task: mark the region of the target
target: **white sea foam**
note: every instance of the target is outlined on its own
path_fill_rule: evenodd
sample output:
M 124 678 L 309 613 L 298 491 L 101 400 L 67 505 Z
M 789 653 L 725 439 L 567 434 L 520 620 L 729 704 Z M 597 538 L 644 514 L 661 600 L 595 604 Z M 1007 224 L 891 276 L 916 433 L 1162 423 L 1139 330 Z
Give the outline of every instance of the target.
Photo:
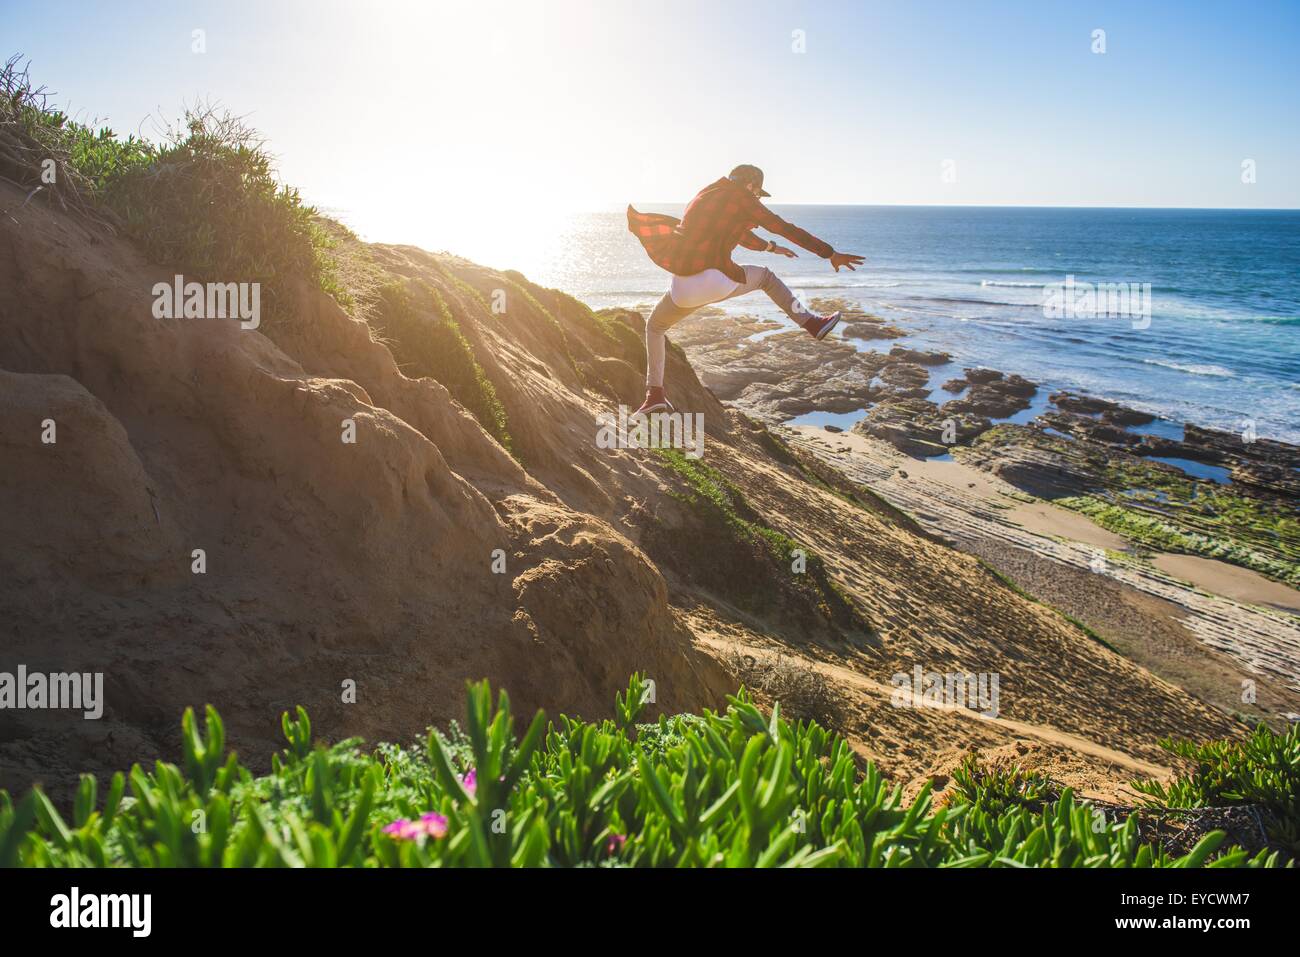
M 999 287 L 1022 288 L 1041 288 L 1044 284 L 1040 282 L 1006 281 L 990 280 L 981 280 L 980 286 L 985 287 Z
M 792 288 L 828 289 L 841 288 L 891 288 L 900 286 L 902 282 L 878 280 L 850 280 L 837 278 L 819 279 L 807 279 L 791 278 L 787 284 Z
M 1209 364 L 1184 364 L 1157 359 L 1143 359 L 1144 364 L 1151 364 L 1196 375 L 1220 377 L 1234 377 L 1235 373 L 1230 370 L 1220 366 Z

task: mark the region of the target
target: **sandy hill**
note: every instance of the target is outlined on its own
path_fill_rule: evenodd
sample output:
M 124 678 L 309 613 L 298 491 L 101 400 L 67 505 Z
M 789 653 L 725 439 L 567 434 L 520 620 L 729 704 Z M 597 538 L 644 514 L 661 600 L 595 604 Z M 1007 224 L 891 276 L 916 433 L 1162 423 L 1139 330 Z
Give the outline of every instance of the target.
M 0 711 L 0 786 L 21 787 L 38 777 L 57 787 L 79 769 L 108 769 L 176 751 L 178 712 L 188 704 L 217 704 L 241 754 L 265 753 L 279 742 L 279 711 L 301 702 L 325 736 L 402 740 L 459 713 L 464 679 L 488 676 L 522 708 L 602 715 L 633 670 L 654 678 L 662 711 L 716 707 L 737 684 L 734 661 L 783 655 L 812 665 L 840 699 L 843 729 L 859 751 L 905 781 L 966 747 L 1004 749 L 1027 740 L 1087 784 L 1160 771 L 1160 736 L 1214 737 L 1234 733 L 1234 722 L 1105 648 L 1059 614 L 1007 587 L 974 558 L 935 542 L 906 517 L 787 447 L 701 386 L 679 349 L 670 350 L 668 377 L 680 409 L 703 413 L 708 435 L 703 465 L 649 451 L 598 448 L 596 416 L 639 401 L 643 367 L 637 314 L 592 312 L 573 298 L 462 260 L 409 247 L 369 246 L 377 276 L 410 300 L 361 322 L 316 289 L 298 289 L 284 318 L 253 331 L 226 320 L 154 319 L 151 289 L 176 271 L 147 261 L 132 247 L 0 186 L 0 342 L 0 670 L 104 672 L 107 705 L 98 723 L 55 711 Z M 890 707 L 890 677 L 919 665 L 928 671 L 998 672 L 1001 714 L 992 720 L 964 711 Z M 465 408 L 486 395 L 482 381 L 441 382 L 420 372 L 445 357 L 421 354 L 420 328 L 447 328 L 457 326 L 504 416 L 495 424 Z M 789 547 L 810 552 L 808 572 L 791 573 Z M 57 423 L 57 442 L 41 442 L 44 420 Z M 194 549 L 205 551 L 206 572 L 192 572 Z M 345 682 L 356 682 L 356 703 L 343 702 Z M 347 420 L 355 424 L 355 444 L 341 440 Z

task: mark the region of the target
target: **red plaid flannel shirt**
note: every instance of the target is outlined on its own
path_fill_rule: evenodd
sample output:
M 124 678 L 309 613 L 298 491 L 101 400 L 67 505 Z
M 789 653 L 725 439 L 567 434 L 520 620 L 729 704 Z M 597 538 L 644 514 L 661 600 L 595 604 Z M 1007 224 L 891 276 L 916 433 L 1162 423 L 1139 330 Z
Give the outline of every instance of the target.
M 629 206 L 627 212 L 629 230 L 638 238 L 655 264 L 675 275 L 689 276 L 711 268 L 718 269 L 737 282 L 745 282 L 745 273 L 730 257 L 737 244 L 753 250 L 765 250 L 768 244 L 750 231 L 757 226 L 777 234 L 823 258 L 829 258 L 834 251 L 830 245 L 774 214 L 743 186 L 724 177 L 701 190 L 687 206 L 682 220 L 663 214 L 641 213 Z

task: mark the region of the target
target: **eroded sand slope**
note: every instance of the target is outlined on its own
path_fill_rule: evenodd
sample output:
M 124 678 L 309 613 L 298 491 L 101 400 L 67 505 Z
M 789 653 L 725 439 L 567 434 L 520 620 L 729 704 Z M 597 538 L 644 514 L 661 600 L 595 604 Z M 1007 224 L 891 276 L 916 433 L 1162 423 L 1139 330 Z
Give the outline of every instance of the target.
M 104 719 L 89 723 L 60 712 L 0 711 L 0 787 L 66 783 L 75 770 L 107 770 L 175 751 L 180 709 L 211 701 L 225 716 L 233 746 L 251 757 L 278 746 L 279 711 L 304 703 L 323 737 L 403 740 L 460 712 L 464 680 L 486 676 L 508 689 L 518 709 L 603 715 L 632 670 L 654 677 L 662 711 L 716 707 L 736 683 L 722 665 L 732 647 L 764 649 L 815 660 L 849 703 L 845 729 L 860 752 L 903 778 L 927 771 L 940 751 L 1009 745 L 1033 728 L 1093 774 L 1121 779 L 1162 758 L 1158 737 L 1231 735 L 1234 722 L 1095 642 L 1061 616 L 1005 587 L 974 558 L 942 545 L 883 504 L 852 504 L 812 479 L 758 426 L 702 388 L 679 350 L 670 350 L 668 377 L 680 408 L 705 414 L 708 464 L 739 492 L 758 520 L 821 556 L 864 623 L 819 617 L 748 544 L 708 539 L 728 534 L 702 522 L 681 477 L 651 451 L 597 448 L 596 415 L 638 401 L 643 368 L 633 315 L 596 318 L 579 303 L 506 274 L 407 247 L 371 247 L 386 274 L 420 279 L 439 291 L 507 411 L 512 456 L 436 380 L 407 378 L 372 331 L 315 290 L 298 290 L 286 321 L 245 332 L 234 321 L 155 320 L 149 290 L 175 271 L 143 260 L 129 245 L 0 190 L 0 338 L 0 669 L 104 671 L 107 701 Z M 889 705 L 888 680 L 919 665 L 927 669 L 1000 673 L 1001 720 Z M 41 443 L 43 420 L 58 423 L 58 442 Z M 709 550 L 743 559 L 706 569 Z M 193 549 L 205 550 L 206 574 L 191 572 Z M 357 424 L 356 444 L 340 441 L 344 420 Z M 344 681 L 356 681 L 356 704 L 341 701 Z M 499 314 L 483 307 L 500 290 L 507 307 Z M 505 574 L 492 572 L 494 549 L 506 552 Z

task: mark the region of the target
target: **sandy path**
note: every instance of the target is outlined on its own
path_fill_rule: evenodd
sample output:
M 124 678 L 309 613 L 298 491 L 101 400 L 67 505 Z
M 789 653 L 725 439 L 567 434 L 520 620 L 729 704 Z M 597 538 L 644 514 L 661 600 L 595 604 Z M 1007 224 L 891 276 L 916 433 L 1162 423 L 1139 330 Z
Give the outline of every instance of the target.
M 1008 736 L 1029 738 L 1086 755 L 1104 764 L 1114 765 L 1135 776 L 1165 779 L 1173 773 L 1170 767 L 1149 762 L 1074 734 L 1043 726 L 1001 717 L 987 717 L 971 709 L 955 706 L 924 705 L 928 710 L 941 711 L 987 727 L 991 726 L 1006 732 Z M 897 689 L 846 667 L 811 659 L 807 662 L 816 670 L 842 685 L 848 685 L 876 697 L 890 700 Z M 756 657 L 771 657 L 773 653 L 767 649 L 731 640 L 725 640 L 705 636 L 700 640 L 721 652 L 737 648 Z

